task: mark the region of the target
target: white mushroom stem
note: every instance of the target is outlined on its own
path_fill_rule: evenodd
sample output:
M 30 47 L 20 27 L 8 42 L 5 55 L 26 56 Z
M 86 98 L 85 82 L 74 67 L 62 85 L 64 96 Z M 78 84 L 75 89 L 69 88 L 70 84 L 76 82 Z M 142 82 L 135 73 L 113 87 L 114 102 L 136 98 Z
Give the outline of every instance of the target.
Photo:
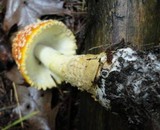
M 63 81 L 69 82 L 71 85 L 76 86 L 80 89 L 83 90 L 90 91 L 92 94 L 93 89 L 93 86 L 95 78 L 96 77 L 99 65 L 99 56 L 101 55 L 64 55 L 55 50 L 50 47 L 43 45 L 37 45 L 35 49 L 35 55 L 38 60 L 46 67 L 49 69 L 58 76 Z
M 68 57 L 64 55 L 63 55 L 59 52 L 52 48 L 44 45 L 37 45 L 37 47 L 35 49 L 35 55 L 38 60 L 44 65 L 52 71 L 62 79 L 63 79 L 62 74 L 65 63 L 69 61 L 73 56 Z

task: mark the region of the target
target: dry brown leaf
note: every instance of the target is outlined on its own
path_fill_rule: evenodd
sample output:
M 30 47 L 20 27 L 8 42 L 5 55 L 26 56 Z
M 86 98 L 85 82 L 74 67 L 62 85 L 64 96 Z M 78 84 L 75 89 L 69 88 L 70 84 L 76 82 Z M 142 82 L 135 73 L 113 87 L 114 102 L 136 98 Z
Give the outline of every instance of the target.
M 6 77 L 13 82 L 17 84 L 23 84 L 24 82 L 24 80 L 17 67 L 18 66 L 14 66 L 8 71 L 6 71 Z
M 64 9 L 63 8 L 64 2 L 59 0 L 8 0 L 7 3 L 6 12 L 3 25 L 4 30 L 7 31 L 15 24 L 16 24 L 20 27 L 23 27 L 31 23 L 36 22 L 39 17 L 43 15 L 52 14 L 64 14 L 68 12 Z
M 29 87 L 18 85 L 16 85 L 17 95 L 18 95 L 19 103 L 20 105 L 15 108 L 14 111 L 17 115 L 20 109 L 22 116 L 24 116 L 35 111 L 39 111 L 40 112 L 36 115 L 32 117 L 28 120 L 30 124 L 30 129 L 37 130 L 55 130 L 55 125 L 57 113 L 59 109 L 60 104 L 57 104 L 52 110 L 51 106 L 52 92 L 51 90 L 45 91 L 38 90 L 33 87 Z

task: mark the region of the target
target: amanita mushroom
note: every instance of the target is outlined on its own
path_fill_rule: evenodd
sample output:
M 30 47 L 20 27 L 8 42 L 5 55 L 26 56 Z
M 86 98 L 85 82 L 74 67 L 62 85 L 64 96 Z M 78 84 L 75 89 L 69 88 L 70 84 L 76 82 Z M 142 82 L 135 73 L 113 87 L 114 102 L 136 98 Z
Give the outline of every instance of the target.
M 135 51 L 130 48 L 126 48 L 118 49 L 114 53 L 110 63 L 107 62 L 107 57 L 105 53 L 103 53 L 96 55 L 75 55 L 77 46 L 76 45 L 74 36 L 70 30 L 61 22 L 53 20 L 46 21 L 42 21 L 28 26 L 21 31 L 17 34 L 13 41 L 13 56 L 22 74 L 27 82 L 39 89 L 44 89 L 55 87 L 63 81 L 68 82 L 73 86 L 77 86 L 80 90 L 85 90 L 92 94 L 94 98 L 100 102 L 107 109 L 112 107 L 112 110 L 121 114 L 125 115 L 125 119 L 130 119 L 131 123 L 137 125 L 141 119 L 150 119 L 149 112 L 151 112 L 151 116 L 152 115 L 159 112 L 157 108 L 153 108 L 157 104 L 159 100 L 157 91 L 160 85 L 159 78 L 160 66 L 160 62 L 157 57 L 151 54 L 147 56 L 149 60 L 144 59 Z M 141 106 L 144 106 L 144 109 L 147 110 L 147 115 L 141 108 L 140 110 Z M 131 108 L 136 110 L 131 112 L 125 111 Z M 149 91 L 153 90 L 155 96 Z M 158 115 L 156 120 L 159 120 L 160 115 Z M 151 103 L 148 106 L 148 101 Z M 155 102 L 152 102 L 153 98 Z M 150 111 L 155 111 L 153 113 Z
M 94 82 L 99 72 L 99 68 L 101 64 L 100 58 L 105 56 L 105 54 L 93 55 L 75 55 L 77 47 L 75 38 L 72 32 L 61 22 L 54 20 L 47 20 L 45 21 L 41 21 L 37 23 L 29 25 L 17 34 L 13 41 L 13 46 L 12 53 L 13 51 L 13 56 L 22 74 L 28 83 L 37 88 L 45 90 L 48 88 L 56 87 L 56 86 L 64 81 L 69 83 L 74 86 L 77 86 L 79 89 L 89 91 L 90 93 L 94 93 Z

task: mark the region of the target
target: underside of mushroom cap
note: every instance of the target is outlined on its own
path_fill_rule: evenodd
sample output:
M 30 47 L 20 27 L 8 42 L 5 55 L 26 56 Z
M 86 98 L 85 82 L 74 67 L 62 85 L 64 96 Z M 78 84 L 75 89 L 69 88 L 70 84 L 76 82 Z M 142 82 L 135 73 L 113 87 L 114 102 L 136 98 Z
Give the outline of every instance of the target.
M 62 22 L 55 20 L 48 20 L 44 21 L 40 21 L 37 23 L 29 25 L 22 30 L 23 31 L 18 32 L 16 36 L 13 40 L 13 46 L 12 50 L 13 56 L 22 74 L 28 83 L 36 87 L 36 88 L 45 90 L 45 89 L 54 87 L 61 83 L 62 79 L 52 72 L 37 60 L 34 54 L 34 50 L 37 44 L 45 44 L 45 45 L 53 48 L 62 54 L 67 55 L 74 55 L 76 52 L 77 47 L 75 38 L 73 34 Z

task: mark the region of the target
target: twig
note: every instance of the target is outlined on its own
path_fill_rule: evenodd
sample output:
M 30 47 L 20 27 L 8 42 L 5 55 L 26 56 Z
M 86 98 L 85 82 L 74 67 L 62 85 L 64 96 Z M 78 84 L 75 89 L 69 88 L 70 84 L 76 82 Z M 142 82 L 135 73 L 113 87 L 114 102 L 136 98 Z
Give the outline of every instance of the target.
M 15 107 L 15 105 L 10 105 L 12 106 L 8 106 L 6 107 L 0 108 L 0 112 L 3 111 L 8 110 L 6 109 L 11 109 Z
M 10 124 L 4 128 L 1 129 L 3 130 L 7 130 L 16 125 L 22 122 L 23 121 L 28 119 L 36 115 L 37 113 L 38 115 L 38 111 L 33 111 L 33 112 L 25 116 L 18 120 L 17 120 L 14 122 Z
M 107 44 L 105 45 L 101 45 L 90 48 L 88 51 L 90 51 L 101 48 L 107 47 L 111 46 Z
M 10 102 L 14 101 L 13 100 L 13 90 L 11 88 L 10 93 Z
M 5 90 L 4 84 L 2 80 L 2 78 L 0 78 L 0 84 L 1 88 L 0 89 L 1 93 L 5 94 L 6 93 Z
M 110 50 L 111 51 L 111 50 L 116 50 L 117 48 L 122 48 L 122 47 L 125 47 L 126 45 L 129 45 L 130 43 L 125 43 L 125 42 L 123 38 L 121 39 L 121 41 L 117 43 L 114 43 L 115 44 L 109 42 L 111 44 L 99 45 L 99 46 L 96 46 L 89 49 L 88 51 L 91 51 L 95 49 L 104 48 L 106 52 L 107 50 Z M 104 47 L 105 47 L 105 48 Z
M 17 92 L 16 86 L 14 82 L 13 83 L 13 87 L 15 95 L 15 97 L 17 104 L 18 108 L 19 118 L 21 121 L 21 127 L 24 128 L 24 126 L 22 118 L 22 114 L 19 108 L 20 108 L 20 105 Z
M 82 10 L 85 10 L 85 0 L 83 0 L 82 3 Z

